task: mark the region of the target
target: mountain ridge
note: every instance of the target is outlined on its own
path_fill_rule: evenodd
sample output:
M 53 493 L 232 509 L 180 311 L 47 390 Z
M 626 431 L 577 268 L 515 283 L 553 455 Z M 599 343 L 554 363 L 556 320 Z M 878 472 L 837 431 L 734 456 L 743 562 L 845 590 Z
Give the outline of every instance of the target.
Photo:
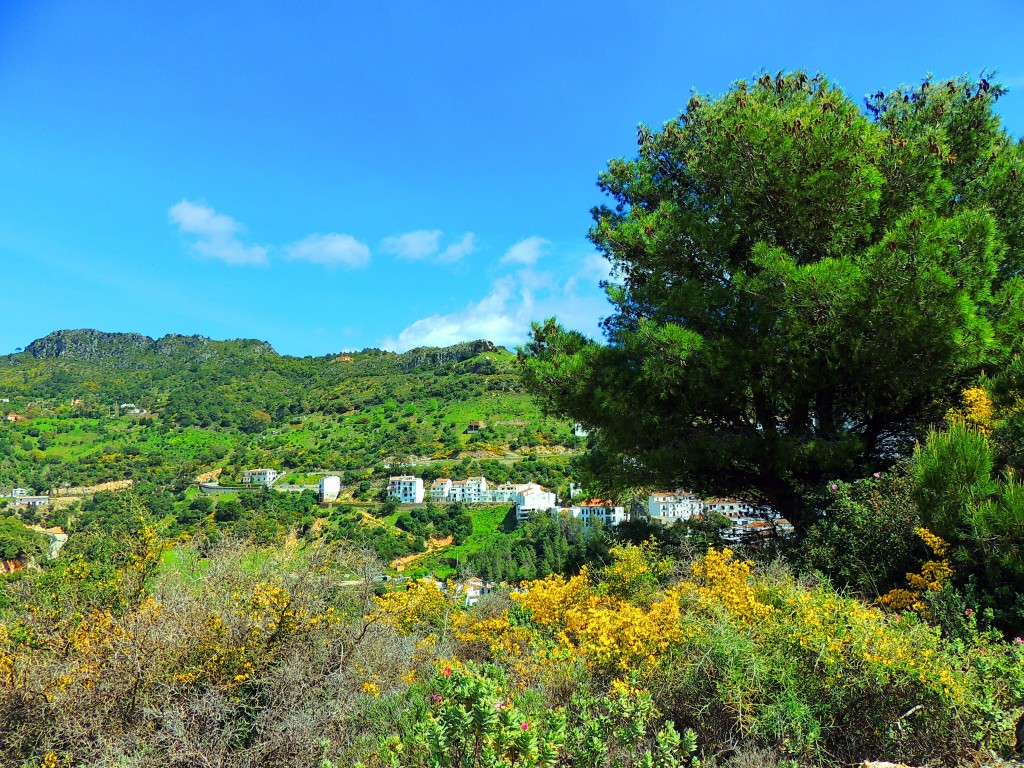
M 208 359 L 220 350 L 230 348 L 234 352 L 249 352 L 255 356 L 268 355 L 284 358 L 302 359 L 297 356 L 279 354 L 268 341 L 252 338 L 242 338 L 217 340 L 201 335 L 166 334 L 156 339 L 136 332 L 108 332 L 90 328 L 58 329 L 29 343 L 22 352 L 7 356 L 13 358 L 25 356 L 40 360 L 75 360 L 91 362 L 150 354 L 163 357 L 176 357 Z M 488 340 L 477 338 L 442 347 L 422 346 L 400 352 L 368 348 L 346 354 L 370 354 L 383 357 L 393 356 L 401 369 L 406 370 L 421 366 L 432 367 L 465 360 L 483 353 L 508 351 Z M 328 352 L 322 357 L 333 357 L 340 353 Z

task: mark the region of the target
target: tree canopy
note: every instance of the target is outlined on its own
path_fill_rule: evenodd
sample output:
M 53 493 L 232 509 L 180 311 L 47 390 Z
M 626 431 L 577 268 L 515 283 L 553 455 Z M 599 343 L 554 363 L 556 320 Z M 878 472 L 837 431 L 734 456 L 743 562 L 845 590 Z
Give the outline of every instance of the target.
M 593 341 L 550 320 L 537 324 L 524 352 L 524 381 L 552 412 L 578 420 L 594 431 L 588 469 L 604 486 L 683 485 L 702 492 L 734 494 L 776 507 L 802 529 L 813 520 L 817 495 L 829 479 L 862 477 L 902 456 L 980 371 L 1003 364 L 1021 346 L 1024 308 L 1024 146 L 1006 133 L 992 107 L 1006 90 L 986 78 L 933 81 L 867 97 L 863 108 L 825 77 L 796 72 L 737 82 L 720 98 L 694 94 L 682 114 L 658 131 L 640 125 L 636 158 L 612 160 L 598 182 L 614 203 L 594 208 L 590 239 L 613 265 L 613 280 L 606 286 L 613 312 L 602 322 L 608 343 Z

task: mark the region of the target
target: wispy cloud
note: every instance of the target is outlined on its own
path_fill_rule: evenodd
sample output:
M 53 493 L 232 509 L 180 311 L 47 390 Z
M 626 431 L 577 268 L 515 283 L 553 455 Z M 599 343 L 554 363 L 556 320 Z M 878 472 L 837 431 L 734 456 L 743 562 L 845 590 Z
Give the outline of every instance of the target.
M 219 213 L 207 206 L 187 200 L 183 200 L 170 208 L 168 212 L 170 220 L 177 226 L 180 233 L 193 237 L 192 248 L 195 253 L 201 256 L 219 260 L 232 265 L 264 265 L 268 263 L 266 247 L 246 244 L 238 237 L 246 228 L 229 216 Z
M 457 241 L 448 245 L 446 249 L 438 256 L 439 261 L 448 263 L 457 261 L 471 254 L 475 251 L 475 235 L 471 232 L 465 234 Z
M 509 248 L 502 258 L 501 263 L 510 264 L 533 265 L 543 256 L 551 242 L 543 238 L 534 236 L 521 241 Z
M 362 267 L 370 263 L 370 248 L 348 234 L 327 233 L 311 235 L 303 240 L 288 246 L 284 252 L 289 259 L 307 261 L 329 267 L 345 266 L 352 268 Z
M 385 348 L 401 351 L 420 346 L 444 346 L 467 340 L 483 338 L 505 346 L 513 346 L 526 341 L 532 321 L 555 315 L 564 324 L 590 334 L 597 334 L 599 318 L 609 310 L 606 300 L 597 283 L 609 275 L 604 260 L 597 255 L 585 258 L 577 271 L 564 280 L 556 280 L 552 274 L 523 268 L 497 278 L 492 283 L 485 297 L 451 313 L 434 315 L 417 320 L 405 328 L 395 337 L 386 339 L 380 344 Z
M 384 238 L 381 243 L 381 251 L 406 259 L 417 260 L 431 258 L 438 262 L 449 263 L 457 261 L 474 252 L 475 248 L 475 237 L 473 233 L 466 233 L 457 241 L 449 243 L 445 249 L 441 251 L 441 239 L 443 234 L 442 230 L 419 230 Z
M 387 237 L 381 242 L 381 252 L 396 255 L 402 258 L 416 260 L 435 255 L 440 249 L 441 230 L 419 230 L 399 235 Z

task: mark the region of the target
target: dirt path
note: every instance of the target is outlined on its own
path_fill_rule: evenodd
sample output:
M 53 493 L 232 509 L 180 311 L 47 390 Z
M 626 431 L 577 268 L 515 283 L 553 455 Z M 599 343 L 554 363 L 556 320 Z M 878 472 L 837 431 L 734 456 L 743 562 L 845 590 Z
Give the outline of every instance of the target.
M 420 553 L 416 553 L 397 558 L 391 562 L 390 567 L 399 572 L 404 571 L 405 567 L 432 553 L 445 548 L 453 543 L 453 536 L 437 539 L 428 539 L 426 542 L 426 550 Z
M 101 491 L 111 491 L 120 490 L 134 486 L 134 480 L 124 480 L 110 481 L 90 486 L 79 486 L 53 489 L 51 493 L 51 497 L 73 496 L 74 497 L 89 496 Z

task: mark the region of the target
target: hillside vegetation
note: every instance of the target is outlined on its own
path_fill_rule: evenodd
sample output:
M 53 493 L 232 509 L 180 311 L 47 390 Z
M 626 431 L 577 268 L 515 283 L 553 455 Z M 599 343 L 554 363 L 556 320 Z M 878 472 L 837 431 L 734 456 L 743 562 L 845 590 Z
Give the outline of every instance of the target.
M 253 340 L 215 341 L 201 337 L 168 336 L 155 340 L 136 334 L 111 334 L 84 330 L 56 332 L 29 345 L 24 352 L 0 358 L 0 396 L 11 399 L 0 408 L 28 418 L 0 424 L 0 486 L 20 485 L 42 491 L 66 485 L 84 485 L 127 478 L 181 485 L 203 470 L 225 469 L 229 478 L 248 467 L 265 466 L 298 471 L 321 470 L 359 472 L 425 461 L 565 451 L 578 443 L 565 422 L 546 418 L 520 387 L 513 354 L 486 341 L 395 354 L 372 349 L 340 355 L 300 358 L 277 355 L 267 343 Z M 484 429 L 467 434 L 469 421 L 484 421 Z

